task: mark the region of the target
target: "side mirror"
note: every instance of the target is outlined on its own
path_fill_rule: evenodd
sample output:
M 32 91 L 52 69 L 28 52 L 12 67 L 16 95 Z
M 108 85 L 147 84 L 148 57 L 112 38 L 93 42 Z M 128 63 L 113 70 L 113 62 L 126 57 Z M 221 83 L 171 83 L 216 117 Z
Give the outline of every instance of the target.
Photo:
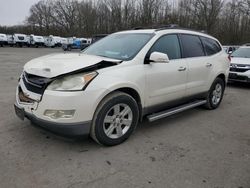
M 149 58 L 149 61 L 155 63 L 169 63 L 169 59 L 168 55 L 163 53 L 158 52 L 155 52 L 151 53 L 151 54 Z

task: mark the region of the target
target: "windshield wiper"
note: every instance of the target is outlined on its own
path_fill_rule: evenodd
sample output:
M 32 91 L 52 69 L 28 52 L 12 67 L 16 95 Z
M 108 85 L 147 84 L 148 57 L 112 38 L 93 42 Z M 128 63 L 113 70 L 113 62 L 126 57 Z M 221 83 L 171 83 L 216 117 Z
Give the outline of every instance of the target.
M 103 55 L 98 55 L 98 54 L 95 56 L 105 57 L 106 58 L 110 58 L 110 57 Z
M 121 59 L 113 58 L 115 57 L 110 57 L 103 55 L 96 54 L 95 56 L 98 56 L 110 59 L 114 59 L 119 61 L 123 61 Z

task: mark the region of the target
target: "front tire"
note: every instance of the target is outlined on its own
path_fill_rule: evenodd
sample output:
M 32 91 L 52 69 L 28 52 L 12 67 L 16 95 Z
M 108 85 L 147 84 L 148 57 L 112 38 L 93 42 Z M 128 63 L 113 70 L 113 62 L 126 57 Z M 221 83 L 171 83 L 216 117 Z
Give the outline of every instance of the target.
M 207 103 L 205 105 L 206 108 L 210 110 L 214 110 L 214 109 L 218 108 L 223 98 L 225 87 L 225 83 L 220 77 L 216 78 L 211 87 L 208 93 L 207 98 Z
M 108 146 L 112 146 L 120 144 L 126 140 L 132 134 L 136 127 L 138 123 L 139 117 L 139 110 L 138 105 L 134 98 L 127 94 L 122 92 L 114 92 L 103 99 L 103 100 L 98 106 L 93 119 L 91 131 L 91 136 L 97 143 Z

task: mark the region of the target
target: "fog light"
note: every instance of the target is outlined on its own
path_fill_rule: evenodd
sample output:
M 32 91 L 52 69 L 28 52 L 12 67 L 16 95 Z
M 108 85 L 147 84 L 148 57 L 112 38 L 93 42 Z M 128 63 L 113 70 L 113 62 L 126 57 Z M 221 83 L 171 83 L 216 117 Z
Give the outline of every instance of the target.
M 44 112 L 44 116 L 46 116 L 50 118 L 54 119 L 67 118 L 65 119 L 72 118 L 74 116 L 75 112 L 75 110 L 47 110 Z

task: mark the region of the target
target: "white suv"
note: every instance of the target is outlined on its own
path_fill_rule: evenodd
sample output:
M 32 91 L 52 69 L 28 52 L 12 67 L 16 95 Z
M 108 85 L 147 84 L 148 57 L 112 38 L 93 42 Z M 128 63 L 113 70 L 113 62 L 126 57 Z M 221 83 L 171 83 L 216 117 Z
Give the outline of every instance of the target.
M 250 46 L 243 46 L 241 47 L 231 54 L 231 61 L 229 77 L 229 81 L 240 82 L 250 83 Z
M 15 108 L 16 114 L 22 119 L 26 117 L 39 126 L 67 136 L 72 135 L 76 136 L 89 135 L 97 142 L 104 145 L 114 145 L 122 143 L 132 134 L 138 123 L 143 117 L 147 117 L 150 122 L 197 106 L 204 105 L 209 109 L 214 109 L 218 107 L 222 99 L 229 72 L 229 59 L 218 40 L 206 34 L 189 30 L 172 28 L 160 28 L 162 29 L 135 30 L 120 32 L 110 35 L 92 45 L 80 53 L 49 55 L 32 60 L 25 65 L 17 88 Z

